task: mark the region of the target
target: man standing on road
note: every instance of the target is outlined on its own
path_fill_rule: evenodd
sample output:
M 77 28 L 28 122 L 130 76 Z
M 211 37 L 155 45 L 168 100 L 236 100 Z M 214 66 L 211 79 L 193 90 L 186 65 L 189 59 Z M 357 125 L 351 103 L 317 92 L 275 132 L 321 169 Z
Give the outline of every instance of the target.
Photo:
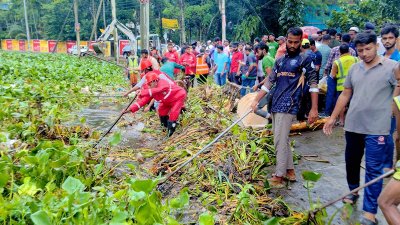
M 387 58 L 391 59 L 395 61 L 400 62 L 400 53 L 396 48 L 396 39 L 398 38 L 399 34 L 399 30 L 394 26 L 390 25 L 385 27 L 381 30 L 381 42 L 386 50 L 383 54 L 384 57 Z M 391 168 L 393 163 L 393 159 L 394 147 L 395 147 L 393 139 L 393 135 L 396 128 L 396 119 L 393 115 L 391 121 L 391 128 L 387 146 L 388 150 L 392 154 L 387 157 L 388 160 L 385 164 L 385 169 L 389 169 Z M 397 152 L 397 158 L 399 158 L 400 152 Z M 396 139 L 398 139 L 398 136 L 396 135 Z
M 214 66 L 212 70 L 214 74 L 214 79 L 216 84 L 220 86 L 221 86 L 225 85 L 226 81 L 226 72 L 228 60 L 229 60 L 227 55 L 223 53 L 223 46 L 220 45 L 216 47 L 216 49 L 217 53 L 214 58 Z
M 287 50 L 285 56 L 280 58 L 275 62 L 273 71 L 268 77 L 268 79 L 262 87 L 251 106 L 253 110 L 257 110 L 257 103 L 271 90 L 271 96 L 272 102 L 268 105 L 269 110 L 272 114 L 272 119 L 274 138 L 274 144 L 276 151 L 276 170 L 271 179 L 269 179 L 269 183 L 272 188 L 285 188 L 284 179 L 291 181 L 296 181 L 296 177 L 294 168 L 292 151 L 289 144 L 289 135 L 292 122 L 295 119 L 298 112 L 302 93 L 302 86 L 306 80 L 310 86 L 312 106 L 308 116 L 308 122 L 313 123 L 318 117 L 318 78 L 311 58 L 300 55 L 300 49 L 303 33 L 301 29 L 297 27 L 288 29 L 286 42 Z M 271 89 L 275 83 L 275 88 Z
M 242 52 L 238 50 L 238 43 L 234 42 L 232 45 L 232 56 L 230 70 L 229 74 L 230 78 L 231 81 L 239 85 L 241 85 L 241 80 L 240 65 L 240 61 L 242 61 L 244 60 L 244 56 Z
M 246 94 L 246 87 L 251 88 L 253 87 L 257 78 L 257 61 L 256 57 L 252 52 L 253 49 L 251 48 L 246 47 L 244 61 L 240 62 L 241 66 L 242 80 L 242 84 L 243 88 L 240 91 L 240 95 L 243 96 Z M 260 41 L 259 47 L 262 43 Z
M 339 114 L 352 99 L 347 115 L 344 129 L 346 141 L 345 158 L 346 164 L 347 182 L 350 190 L 354 190 L 360 186 L 360 164 L 365 151 L 365 163 L 366 167 L 365 176 L 365 184 L 383 174 L 383 168 L 388 154 L 386 146 L 391 125 L 390 120 L 392 113 L 392 109 L 393 95 L 398 95 L 400 89 L 397 87 L 397 82 L 400 78 L 400 70 L 398 62 L 393 61 L 377 55 L 378 44 L 377 43 L 377 36 L 373 33 L 359 33 L 354 41 L 361 61 L 353 65 L 349 71 L 344 85 L 344 89 L 339 97 L 332 115 L 324 126 L 323 130 L 326 135 L 332 134 L 332 129 Z M 363 209 L 364 213 L 360 224 L 367 225 L 373 225 L 378 224 L 375 217 L 378 207 L 377 200 L 382 188 L 383 181 L 382 180 L 365 188 L 364 194 Z M 342 200 L 346 203 L 354 204 L 360 195 L 351 193 Z

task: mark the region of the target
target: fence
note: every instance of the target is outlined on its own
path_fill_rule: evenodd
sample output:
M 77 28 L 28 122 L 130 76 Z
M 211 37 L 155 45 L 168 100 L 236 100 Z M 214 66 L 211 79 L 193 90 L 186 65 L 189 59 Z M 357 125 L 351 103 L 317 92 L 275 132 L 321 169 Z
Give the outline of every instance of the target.
M 33 52 L 51 53 L 56 45 L 56 40 L 36 40 L 38 39 L 27 41 L 28 40 L 5 39 L 1 41 L 1 49 L 7 51 L 20 51 L 24 52 L 29 50 Z M 76 45 L 76 41 L 59 41 L 57 45 L 56 53 L 71 53 L 72 49 Z M 110 41 L 107 41 L 103 43 L 104 45 L 104 57 L 111 57 L 111 45 Z M 123 55 L 123 51 L 122 51 L 125 46 L 129 45 L 129 40 L 119 40 L 119 52 L 121 57 Z M 88 46 L 88 41 L 81 41 L 80 44 L 82 46 Z M 92 45 L 96 42 L 92 41 L 89 46 L 89 50 L 94 50 Z

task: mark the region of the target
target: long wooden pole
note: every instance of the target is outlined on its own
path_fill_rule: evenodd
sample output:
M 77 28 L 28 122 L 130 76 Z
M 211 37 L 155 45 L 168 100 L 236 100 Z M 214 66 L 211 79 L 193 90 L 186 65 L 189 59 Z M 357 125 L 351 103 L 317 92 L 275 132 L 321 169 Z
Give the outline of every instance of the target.
M 28 20 L 27 11 L 26 0 L 23 0 L 24 8 L 25 26 L 26 24 L 26 33 L 28 44 L 28 51 L 30 51 L 30 34 Z
M 94 23 L 90 38 L 89 39 L 88 45 L 90 45 L 90 41 L 91 42 L 95 32 L 97 29 L 98 18 L 99 18 L 103 2 L 103 0 L 100 0 L 99 6 L 98 7 L 97 12 L 94 19 Z
M 119 56 L 118 33 L 116 27 L 115 27 L 113 32 L 114 44 L 114 55 L 117 63 L 119 63 Z M 115 0 L 111 0 L 112 13 L 112 17 L 113 21 L 115 21 L 117 20 L 116 13 L 116 4 Z
M 181 24 L 181 46 L 184 43 L 186 43 L 185 25 L 184 10 L 184 0 L 180 0 L 180 8 L 181 20 L 180 18 Z
M 75 23 L 76 40 L 77 53 L 79 57 L 81 52 L 80 49 L 80 28 L 78 16 L 78 0 L 74 0 L 74 7 Z

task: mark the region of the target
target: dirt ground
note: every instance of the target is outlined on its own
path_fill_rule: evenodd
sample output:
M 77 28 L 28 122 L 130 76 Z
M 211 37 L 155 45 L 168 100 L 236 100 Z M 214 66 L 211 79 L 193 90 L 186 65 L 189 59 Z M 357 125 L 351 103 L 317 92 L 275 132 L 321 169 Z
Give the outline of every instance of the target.
M 302 158 L 295 167 L 298 181 L 289 185 L 290 190 L 286 189 L 271 192 L 277 196 L 283 196 L 283 199 L 289 204 L 292 209 L 302 210 L 309 209 L 309 202 L 306 189 L 303 185 L 303 181 L 301 177 L 301 171 L 308 170 L 324 174 L 316 184 L 311 193 L 311 197 L 315 203 L 318 199 L 323 204 L 339 197 L 348 191 L 346 176 L 344 156 L 344 150 L 345 144 L 343 128 L 335 128 L 334 133 L 329 137 L 323 134 L 322 130 L 302 133 L 301 135 L 294 136 L 290 139 L 295 141 L 295 152 L 302 155 L 318 155 L 318 158 L 309 158 L 309 160 Z M 363 192 L 360 192 L 361 196 L 358 201 L 354 209 L 354 212 L 350 220 L 344 222 L 340 217 L 340 212 L 335 218 L 333 224 L 337 225 L 342 224 L 356 224 L 362 214 L 362 200 Z M 327 209 L 328 214 L 331 215 L 338 209 L 342 208 L 343 204 L 340 201 Z M 387 224 L 380 209 L 378 215 L 379 224 L 383 225 Z M 315 159 L 327 160 L 329 163 L 310 161 Z M 364 183 L 364 169 L 361 169 L 361 182 Z

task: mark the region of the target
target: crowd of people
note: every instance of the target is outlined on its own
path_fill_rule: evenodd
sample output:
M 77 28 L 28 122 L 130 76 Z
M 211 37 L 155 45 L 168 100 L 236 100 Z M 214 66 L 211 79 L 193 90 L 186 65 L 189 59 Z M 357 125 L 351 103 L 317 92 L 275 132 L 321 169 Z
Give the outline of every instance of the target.
M 128 74 L 133 88 L 126 95 L 134 91 L 139 91 L 139 99 L 127 112 L 135 112 L 150 102 L 146 110 L 150 110 L 153 104 L 157 107 L 162 126 L 166 128 L 168 136 L 174 133 L 179 115 L 184 108 L 189 86 L 184 89 L 177 79 L 182 70 L 185 78 L 199 85 L 206 83 L 209 75 L 213 75 L 215 85 L 224 86 L 228 81 L 241 86 L 240 95 L 243 96 L 250 92 L 258 91 L 257 95 L 251 106 L 255 112 L 262 106 L 268 105 L 268 112 L 265 116 L 272 120 L 276 158 L 275 172 L 268 181 L 272 188 L 281 188 L 286 186 L 286 181 L 297 181 L 289 139 L 290 128 L 294 120 L 307 120 L 310 124 L 322 117 L 328 118 L 323 131 L 330 136 L 335 125 L 344 127 L 346 143 L 345 154 L 347 184 L 350 190 L 360 187 L 360 163 L 365 154 L 365 182 L 369 182 L 393 167 L 394 149 L 393 133 L 400 122 L 396 123 L 396 116 L 400 114 L 398 108 L 392 108 L 394 96 L 400 95 L 400 88 L 397 83 L 400 78 L 400 46 L 396 45 L 399 35 L 399 29 L 393 25 L 387 25 L 381 28 L 379 38 L 372 23 L 366 23 L 362 31 L 357 27 L 351 27 L 347 33 L 339 33 L 334 29 L 325 29 L 309 36 L 297 27 L 288 29 L 286 36 L 264 35 L 261 39 L 255 38 L 253 43 L 231 42 L 217 38 L 204 44 L 195 41 L 192 45 L 184 45 L 179 53 L 173 43 L 169 43 L 166 52 L 161 56 L 156 49 L 142 50 L 140 60 L 132 53 L 128 58 Z M 378 209 L 378 202 L 389 224 L 400 224 L 400 213 L 396 207 L 400 202 L 400 182 L 398 173 L 387 187 L 379 200 L 383 184 L 382 180 L 365 188 L 361 224 L 369 225 L 378 223 L 375 217 Z M 344 203 L 355 204 L 359 196 L 357 192 L 343 198 Z M 326 95 L 321 96 L 319 85 L 325 82 L 327 86 Z M 324 101 L 318 98 L 323 96 Z

